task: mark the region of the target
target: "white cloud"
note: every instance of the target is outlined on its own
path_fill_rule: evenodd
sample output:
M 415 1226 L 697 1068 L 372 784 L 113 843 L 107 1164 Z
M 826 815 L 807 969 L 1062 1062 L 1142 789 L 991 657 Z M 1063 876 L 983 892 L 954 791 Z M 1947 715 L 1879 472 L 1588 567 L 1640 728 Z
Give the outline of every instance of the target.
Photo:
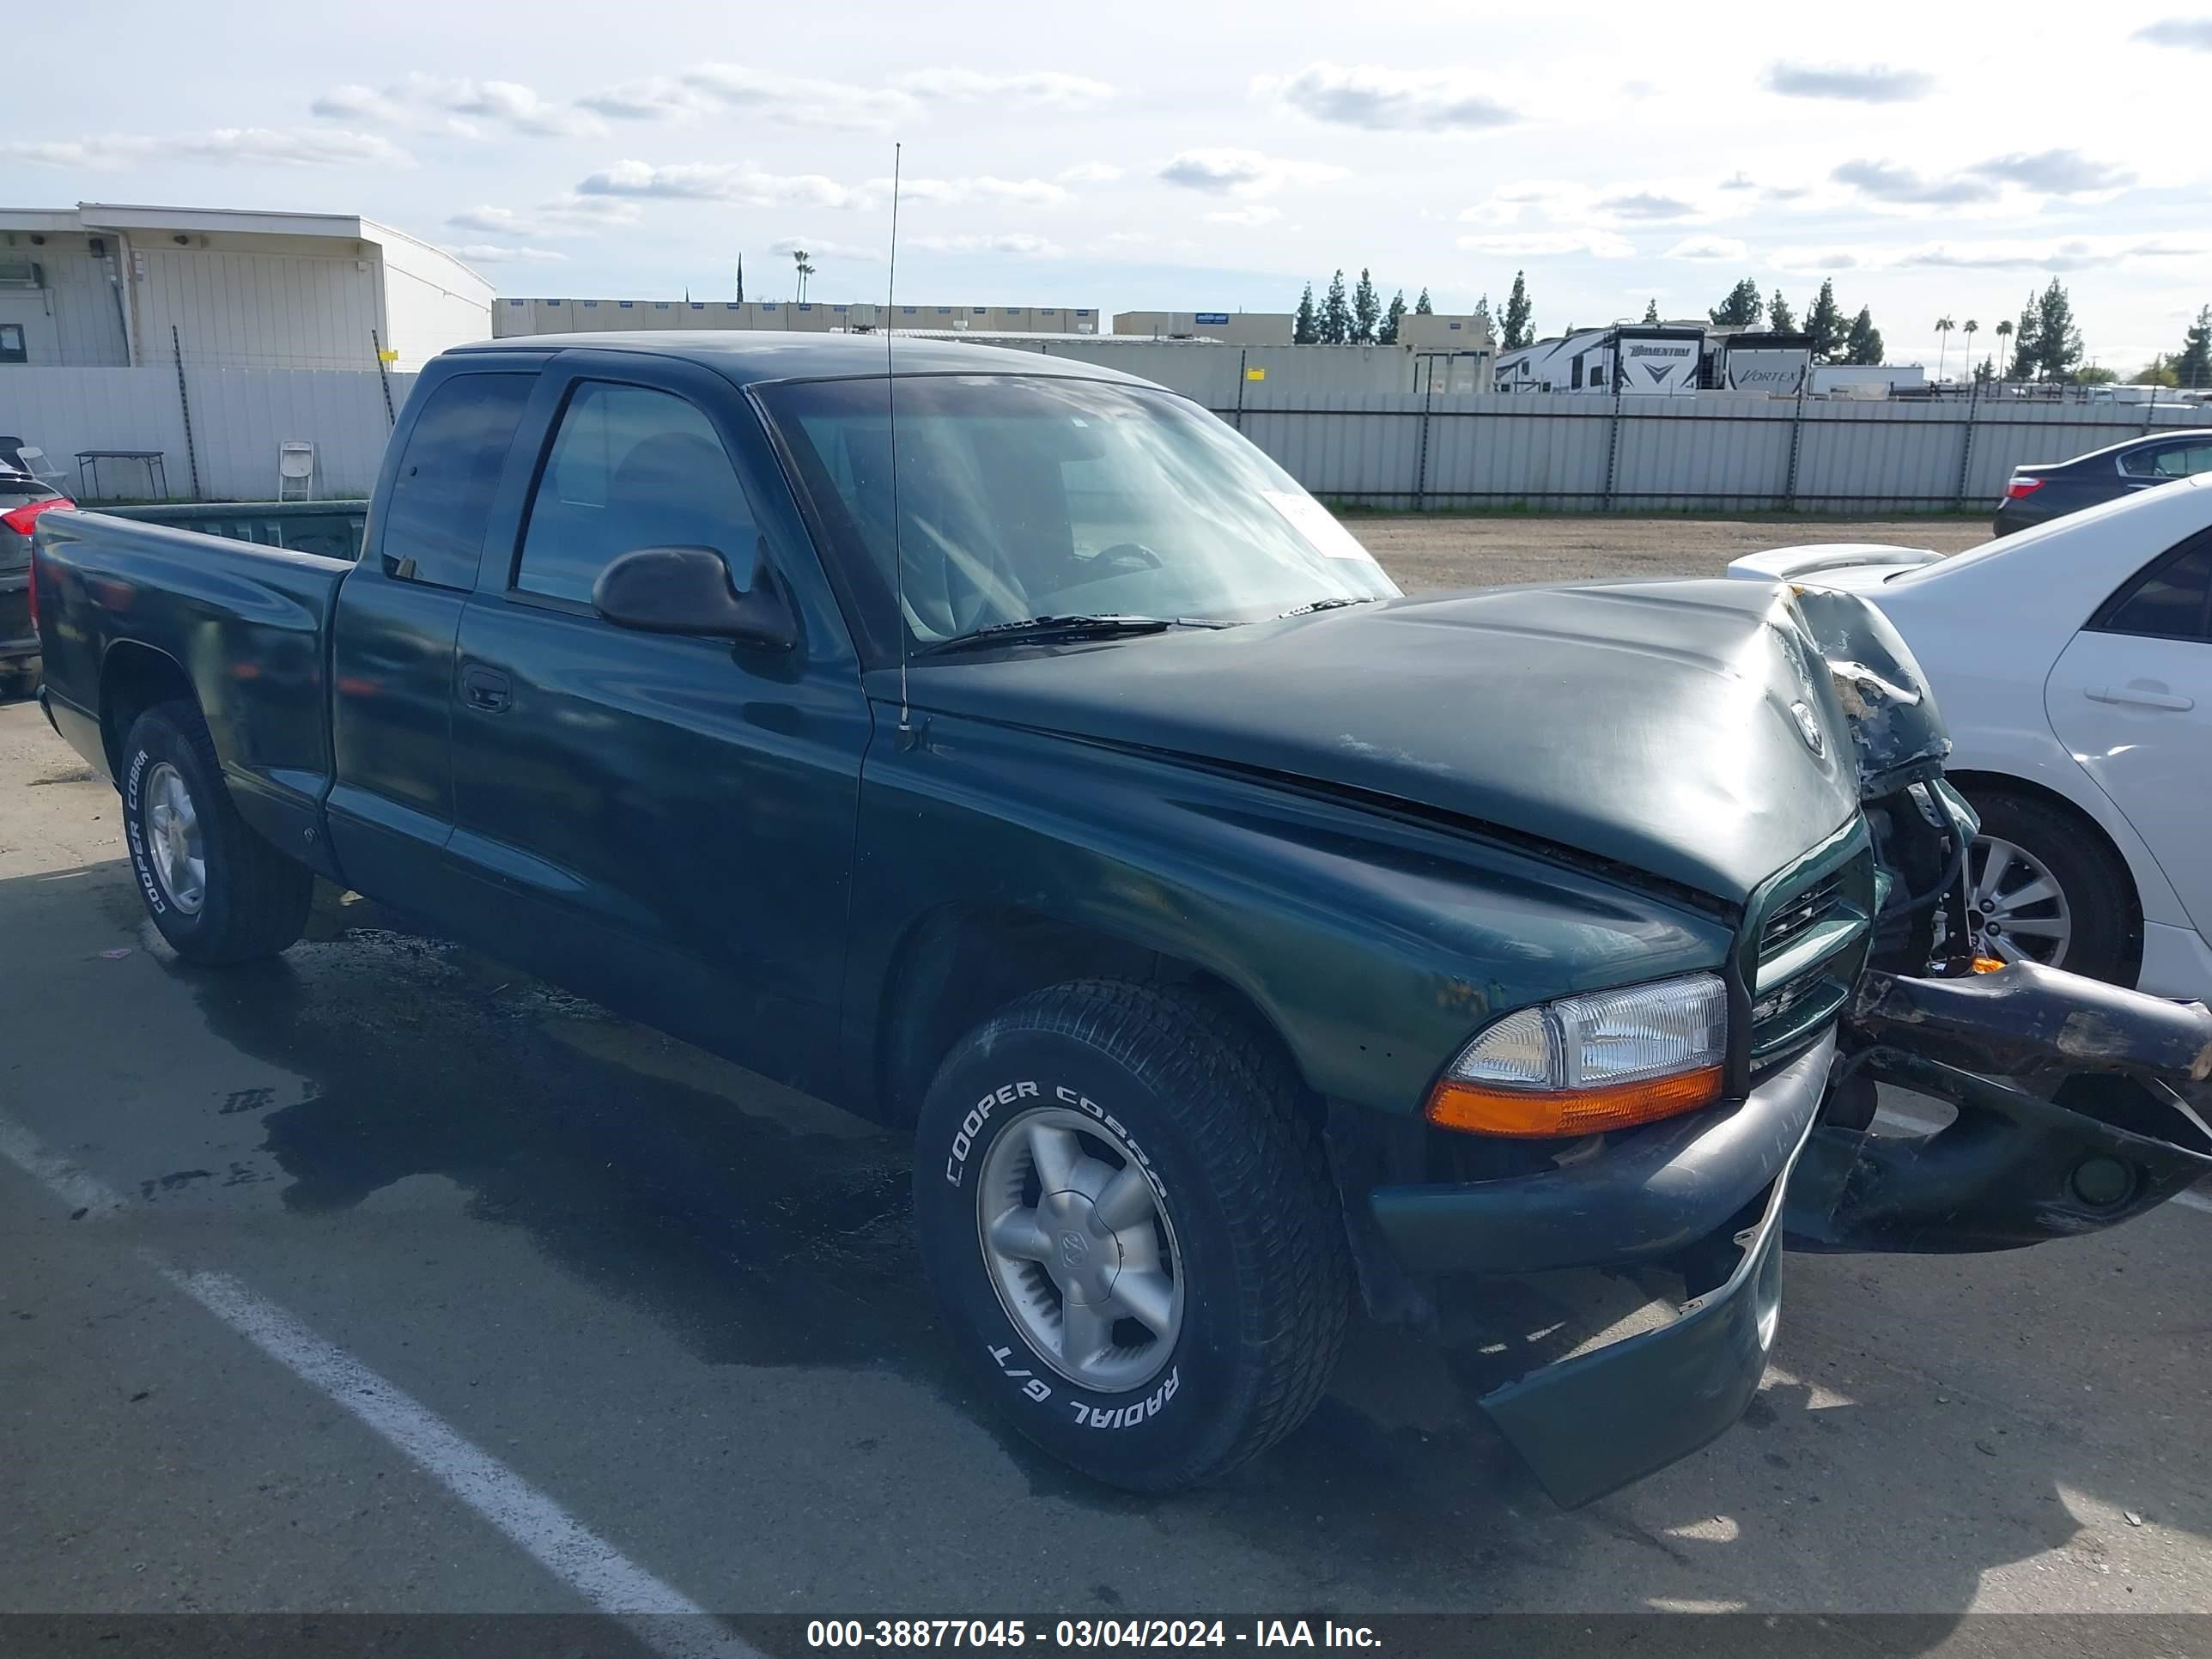
M 1924 72 L 1877 64 L 1819 65 L 1779 61 L 1769 68 L 1765 81 L 1769 90 L 1784 95 L 1881 104 L 1915 100 L 1934 89 L 1934 78 Z
M 1984 179 L 1925 177 L 1911 167 L 1884 161 L 1852 160 L 1835 167 L 1830 176 L 1836 182 L 1851 187 L 1870 200 L 1887 204 L 1915 207 L 1954 208 L 1995 202 L 2000 194 L 1998 185 Z
M 1026 232 L 994 234 L 961 234 L 914 237 L 911 246 L 933 252 L 988 252 L 1032 258 L 1061 258 L 1067 252 L 1065 248 L 1044 238 Z
M 1281 210 L 1274 206 L 1261 204 L 1253 204 L 1239 208 L 1211 212 L 1204 216 L 1208 222 L 1246 228 L 1257 228 L 1278 222 L 1283 216 Z
M 380 136 L 333 130 L 282 131 L 262 128 L 224 128 L 204 133 L 163 137 L 112 134 L 75 140 L 0 141 L 0 159 L 57 167 L 103 168 L 124 167 L 155 160 L 300 167 L 362 165 L 413 166 L 411 155 Z
M 344 84 L 330 89 L 310 101 L 310 113 L 322 118 L 357 120 L 381 124 L 394 124 L 404 118 L 405 112 L 389 95 L 358 84 Z
M 770 244 L 769 252 L 787 258 L 802 248 L 808 252 L 811 260 L 830 259 L 869 263 L 882 263 L 885 257 L 880 247 L 849 243 L 832 239 L 801 235 L 785 238 Z
M 887 129 L 915 110 L 915 100 L 900 91 L 861 87 L 852 83 L 761 71 L 738 65 L 709 64 L 683 75 L 683 89 L 721 107 L 760 114 L 794 125 L 836 130 L 863 131 Z
M 1601 258 L 1622 258 L 1634 256 L 1633 246 L 1620 236 L 1603 230 L 1546 232 L 1459 237 L 1455 245 L 1463 251 L 1504 258 L 1544 258 L 1580 254 Z
M 2203 236 L 2170 236 L 2121 234 L 2053 239 L 1995 239 L 1974 241 L 1937 240 L 1902 246 L 1869 246 L 1849 248 L 1784 248 L 1770 251 L 1765 262 L 1779 269 L 1890 270 L 1923 269 L 2058 272 L 2134 269 L 2185 270 L 2212 257 L 2212 240 Z
M 745 206 L 799 206 L 848 210 L 873 210 L 889 203 L 892 181 L 886 177 L 849 185 L 820 174 L 775 175 L 751 162 L 654 164 L 626 159 L 586 177 L 575 187 L 580 198 L 625 198 L 723 201 Z M 908 179 L 899 185 L 902 199 L 945 205 L 986 204 L 1035 210 L 1061 205 L 1073 199 L 1064 186 L 1040 179 L 1014 179 L 981 176 L 949 179 Z
M 821 174 L 779 175 L 768 173 L 751 163 L 683 163 L 659 167 L 637 160 L 624 160 L 585 178 L 576 187 L 579 196 L 723 201 L 746 206 L 799 206 L 848 209 L 862 204 L 860 192 Z
M 639 209 L 631 202 L 602 196 L 597 197 L 569 192 L 539 205 L 533 212 L 544 234 L 582 234 L 636 223 L 641 216 Z
M 502 206 L 482 205 L 452 215 L 447 223 L 457 228 L 478 231 L 494 234 L 532 235 L 537 234 L 537 226 L 514 210 Z
M 1746 209 L 1702 184 L 1681 179 L 1635 180 L 1599 185 L 1556 179 L 1513 181 L 1497 189 L 1487 198 L 1461 210 L 1456 216 L 1462 223 L 1505 228 L 1539 220 L 1572 229 L 1635 228 L 1643 226 L 1694 223 L 1740 214 Z
M 1618 218 L 1644 222 L 1680 221 L 1698 216 L 1700 211 L 1697 205 L 1681 197 L 1652 190 L 1620 188 L 1600 198 L 1595 204 L 1595 209 Z
M 1258 197 L 1274 193 L 1289 185 L 1322 183 L 1347 177 L 1347 169 L 1334 165 L 1275 158 L 1253 150 L 1228 148 L 1188 149 L 1171 158 L 1159 171 L 1158 177 L 1170 184 L 1210 193 Z
M 526 210 L 485 204 L 451 215 L 446 222 L 457 228 L 508 238 L 537 239 L 581 235 L 637 222 L 641 213 L 634 203 L 613 198 L 569 196 L 556 198 Z
M 893 85 L 918 97 L 935 101 L 958 103 L 990 102 L 997 106 L 1068 111 L 1094 107 L 1114 98 L 1116 89 L 1104 82 L 1054 70 L 995 75 L 960 68 L 937 68 L 917 70 L 896 77 Z
M 1316 120 L 1373 131 L 1442 132 L 1493 128 L 1519 121 L 1519 114 L 1489 94 L 1483 82 L 1462 70 L 1400 70 L 1371 64 L 1348 66 L 1318 61 L 1287 78 L 1259 77 L 1253 89 Z
M 1708 235 L 1685 238 L 1667 250 L 1661 257 L 1672 259 L 1741 262 L 1746 258 L 1747 252 L 1746 243 L 1737 239 Z
M 689 119 L 695 117 L 707 106 L 706 98 L 680 81 L 667 77 L 647 77 L 601 88 L 579 98 L 579 104 L 600 116 L 620 120 Z
M 2154 22 L 2136 31 L 2132 39 L 2151 44 L 2179 47 L 2212 53 L 2212 16 L 2197 18 L 2168 18 Z
M 899 187 L 902 199 L 954 205 L 981 202 L 1030 208 L 1054 207 L 1072 201 L 1071 193 L 1060 185 L 1040 179 L 1012 179 L 981 176 L 946 179 L 915 179 L 903 180 Z M 879 178 L 863 186 L 861 193 L 869 203 L 889 200 L 891 180 Z
M 531 88 L 515 82 L 495 80 L 450 79 L 410 75 L 399 94 L 407 100 L 456 116 L 487 119 L 525 135 L 572 137 L 595 135 L 605 131 L 604 125 L 591 112 L 544 100 Z
M 1763 263 L 1777 269 L 1790 270 L 1832 271 L 1868 268 L 1871 261 L 1860 251 L 1850 248 L 1811 246 L 1808 247 L 1784 247 L 1767 250 Z
M 2124 167 L 2095 160 L 2073 149 L 2054 149 L 2034 153 L 2014 153 L 1984 161 L 1968 171 L 2037 193 L 2074 197 L 2107 195 L 2133 182 L 2136 175 Z
M 556 251 L 535 247 L 474 243 L 447 249 L 466 262 L 483 264 L 559 262 L 567 259 L 567 254 Z
M 431 116 L 444 116 L 448 130 L 473 137 L 481 134 L 477 122 L 488 122 L 517 134 L 532 137 L 585 137 L 605 131 L 604 123 L 588 111 L 544 98 L 527 86 L 508 81 L 436 76 L 416 71 L 381 91 L 355 83 L 331 88 L 310 101 L 310 112 L 321 118 L 365 120 L 389 125 L 419 125 Z
M 1897 268 L 1942 268 L 1972 270 L 2020 270 L 2064 272 L 2089 269 L 2114 270 L 2171 261 L 2201 262 L 2212 253 L 2212 243 L 2203 238 L 2101 235 L 2046 240 L 2000 240 L 1961 244 L 1941 241 L 1889 251 L 1879 257 L 1883 264 Z
M 1056 175 L 1058 181 L 1067 185 L 1113 183 L 1122 178 L 1125 170 L 1118 165 L 1097 161 L 1091 161 L 1068 167 Z

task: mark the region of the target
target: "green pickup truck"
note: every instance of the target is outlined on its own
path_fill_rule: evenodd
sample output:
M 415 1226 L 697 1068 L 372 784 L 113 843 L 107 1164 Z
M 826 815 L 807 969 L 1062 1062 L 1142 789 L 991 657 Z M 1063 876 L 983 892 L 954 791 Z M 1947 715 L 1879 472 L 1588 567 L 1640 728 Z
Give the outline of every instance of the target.
M 1620 1339 L 1535 1359 L 1480 1403 L 1560 1502 L 1583 1503 L 1695 1449 L 1746 1408 L 1775 1334 L 1783 1239 L 1826 1250 L 1995 1250 L 2096 1230 L 2146 1211 L 2211 1170 L 2212 1013 L 2028 965 L 1978 973 L 1967 948 L 1960 867 L 1974 821 L 1941 771 L 1948 741 L 1910 654 L 1876 613 L 1844 593 L 1740 581 L 1603 585 L 1408 599 L 1329 514 L 1239 434 L 1183 398 L 1114 373 L 956 342 L 659 334 L 495 343 L 448 352 L 423 373 L 397 426 L 356 560 L 64 511 L 40 519 L 32 578 L 52 722 L 121 790 L 128 848 L 151 921 L 182 958 L 235 963 L 291 945 L 320 876 L 797 1088 L 912 1129 L 915 1240 L 957 1350 L 1026 1435 L 1098 1480 L 1158 1492 L 1213 1476 L 1288 1433 L 1325 1389 L 1352 1309 L 1419 1321 L 1444 1281 L 1595 1267 L 1661 1276 L 1672 1305 Z M 1876 1131 L 1877 1081 L 1937 1097 L 1953 1116 L 1929 1134 Z

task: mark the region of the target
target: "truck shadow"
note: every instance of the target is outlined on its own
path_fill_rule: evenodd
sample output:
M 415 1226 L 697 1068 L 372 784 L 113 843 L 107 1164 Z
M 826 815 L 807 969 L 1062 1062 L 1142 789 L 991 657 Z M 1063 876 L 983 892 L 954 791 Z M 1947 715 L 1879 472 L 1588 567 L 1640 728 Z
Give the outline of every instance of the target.
M 372 903 L 323 892 L 307 939 L 275 963 L 215 974 L 186 968 L 138 933 L 195 998 L 215 1036 L 308 1083 L 302 1099 L 253 1103 L 289 1210 L 338 1212 L 410 1176 L 442 1176 L 467 1193 L 472 1216 L 523 1231 L 563 1270 L 647 1311 L 704 1360 L 730 1365 L 890 1369 L 990 1426 L 1048 1515 L 1057 1504 L 1130 1517 L 1129 1552 L 1185 1551 L 1206 1533 L 1296 1565 L 1314 1597 L 1309 1613 L 1388 1607 L 1631 1611 L 1654 1606 L 1964 1610 L 1991 1569 L 2073 1546 L 2080 1528 L 2060 1492 L 2097 1489 L 2104 1461 L 2061 1433 L 2027 1435 L 1983 1468 L 1972 1510 L 1941 1518 L 1941 1543 L 1898 1517 L 1899 1458 L 1877 1414 L 1800 1382 L 1773 1381 L 1742 1427 L 1686 1464 L 1573 1515 L 1554 1509 L 1468 1402 L 1510 1358 L 1456 1331 L 1443 1343 L 1359 1323 L 1328 1401 L 1285 1443 L 1212 1489 L 1161 1501 L 1121 1497 L 1067 1474 L 1001 1427 L 951 1363 L 909 1249 L 904 1139 L 735 1069 L 413 928 Z M 1866 1291 L 1852 1274 L 1795 1273 L 1798 1319 L 1814 1328 L 1844 1320 Z M 1127 1599 L 1107 1568 L 1066 1592 L 1073 1610 L 1115 1611 Z M 1530 1307 L 1516 1310 L 1504 1342 L 1562 1340 Z M 119 923 L 136 908 L 128 889 L 110 882 L 101 901 Z M 2212 1534 L 2201 1492 L 2197 1508 L 2163 1522 Z M 1842 1565 L 1809 1584 L 1792 1563 L 1831 1556 Z M 0 934 L 10 926 L 9 883 L 0 883 Z

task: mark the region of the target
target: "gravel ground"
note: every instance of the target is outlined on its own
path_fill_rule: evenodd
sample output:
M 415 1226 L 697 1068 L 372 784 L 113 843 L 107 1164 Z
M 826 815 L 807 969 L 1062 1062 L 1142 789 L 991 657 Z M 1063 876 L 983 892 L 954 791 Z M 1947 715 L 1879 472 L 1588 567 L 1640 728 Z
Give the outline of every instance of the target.
M 1987 520 L 1934 517 L 1868 520 L 1780 517 L 1731 520 L 1580 515 L 1537 516 L 1345 515 L 1353 532 L 1409 593 L 1485 586 L 1638 577 L 1719 576 L 1729 560 L 1752 551 L 1815 543 L 1873 542 L 1929 548 L 1946 554 L 1963 551 L 1990 538 Z

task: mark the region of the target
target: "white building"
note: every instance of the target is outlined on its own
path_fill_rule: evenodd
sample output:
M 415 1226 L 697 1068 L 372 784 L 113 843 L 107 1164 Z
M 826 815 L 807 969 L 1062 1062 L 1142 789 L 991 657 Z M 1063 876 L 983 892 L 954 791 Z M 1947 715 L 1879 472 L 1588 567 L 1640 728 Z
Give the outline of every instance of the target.
M 897 330 L 1005 334 L 1097 334 L 1101 313 L 1094 307 L 880 304 L 869 302 L 667 301 L 511 296 L 494 302 L 489 331 L 502 338 L 564 333 L 696 329 L 828 331 L 872 331 L 888 325 Z
M 196 367 L 361 369 L 376 367 L 380 351 L 393 371 L 415 371 L 446 347 L 491 336 L 492 285 L 454 257 L 397 230 L 356 216 L 84 204 L 64 210 L 0 210 L 0 373 L 9 362 L 72 367 L 136 367 L 182 362 Z

